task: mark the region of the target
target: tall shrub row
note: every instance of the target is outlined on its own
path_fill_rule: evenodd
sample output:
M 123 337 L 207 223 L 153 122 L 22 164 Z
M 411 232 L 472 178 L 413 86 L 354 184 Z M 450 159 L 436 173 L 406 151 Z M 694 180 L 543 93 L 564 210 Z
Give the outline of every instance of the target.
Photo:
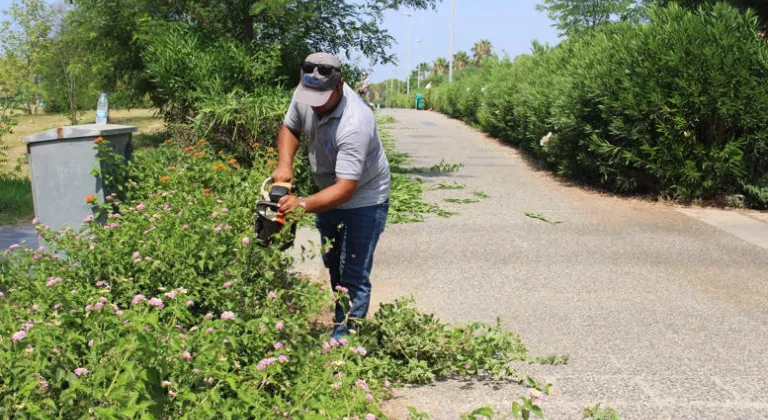
M 562 176 L 595 184 L 617 192 L 656 194 L 675 199 L 709 199 L 732 193 L 744 193 L 750 206 L 768 208 L 768 42 L 759 32 L 756 16 L 723 4 L 693 12 L 674 6 L 649 10 L 650 22 L 610 24 L 550 49 L 536 45 L 532 54 L 496 63 L 457 77 L 457 82 L 431 90 L 427 99 L 437 110 L 479 126 L 482 130 L 524 149 Z

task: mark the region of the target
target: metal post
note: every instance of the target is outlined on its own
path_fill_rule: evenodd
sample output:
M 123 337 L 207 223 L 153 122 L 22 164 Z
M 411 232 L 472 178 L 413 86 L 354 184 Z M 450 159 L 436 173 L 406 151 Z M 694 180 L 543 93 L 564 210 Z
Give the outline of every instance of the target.
M 422 40 L 416 40 L 415 42 L 419 44 L 419 54 L 417 62 L 417 89 L 420 89 L 421 73 L 421 67 L 420 67 L 422 60 Z
M 411 19 L 412 13 L 404 12 L 402 14 L 408 17 L 408 56 L 406 76 L 407 91 L 406 92 L 409 96 L 410 92 L 410 72 L 412 68 L 411 65 L 411 51 L 412 47 L 411 34 Z
M 454 53 L 454 42 L 455 20 L 455 0 L 451 0 L 451 12 L 450 35 L 450 44 L 449 67 L 449 83 L 452 82 L 453 75 Z

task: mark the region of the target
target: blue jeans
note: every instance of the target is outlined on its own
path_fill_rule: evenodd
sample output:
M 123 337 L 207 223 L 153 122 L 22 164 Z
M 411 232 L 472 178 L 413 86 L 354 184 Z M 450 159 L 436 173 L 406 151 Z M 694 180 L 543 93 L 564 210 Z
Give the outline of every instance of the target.
M 373 206 L 350 209 L 334 209 L 316 215 L 316 225 L 320 233 L 323 246 L 329 241 L 332 248 L 323 254 L 323 261 L 330 274 L 331 287 L 335 290 L 338 286 L 347 287 L 350 301 L 336 300 L 333 337 L 337 339 L 348 334 L 350 329 L 357 329 L 356 320 L 365 318 L 369 309 L 371 290 L 370 278 L 376 245 L 385 227 L 389 206 L 389 200 L 384 203 Z M 345 308 L 350 309 L 346 313 Z

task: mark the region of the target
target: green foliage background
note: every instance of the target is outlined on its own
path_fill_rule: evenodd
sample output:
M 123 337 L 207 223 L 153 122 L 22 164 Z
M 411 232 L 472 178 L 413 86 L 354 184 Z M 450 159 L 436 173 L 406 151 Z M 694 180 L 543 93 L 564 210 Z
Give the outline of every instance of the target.
M 600 26 L 582 36 L 570 38 L 554 48 L 535 44 L 533 53 L 462 72 L 455 82 L 427 91 L 428 103 L 439 111 L 464 120 L 524 150 L 563 176 L 603 186 L 610 190 L 625 193 L 652 193 L 676 199 L 708 199 L 731 193 L 744 193 L 750 206 L 761 208 L 768 206 L 768 83 L 768 42 L 759 32 L 758 16 L 724 4 L 693 11 L 675 5 L 648 9 L 649 23 L 623 22 Z

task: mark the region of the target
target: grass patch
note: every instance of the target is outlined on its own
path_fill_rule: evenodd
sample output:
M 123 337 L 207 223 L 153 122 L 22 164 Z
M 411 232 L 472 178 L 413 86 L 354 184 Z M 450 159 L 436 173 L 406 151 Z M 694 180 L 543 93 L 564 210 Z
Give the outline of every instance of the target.
M 470 204 L 479 202 L 479 200 L 466 198 L 462 199 L 456 198 L 445 198 L 444 201 L 449 203 L 464 204 Z
M 465 189 L 466 187 L 465 185 L 453 182 L 451 183 L 445 183 L 441 182 L 431 188 L 431 190 L 456 190 Z
M 569 360 L 569 356 L 564 354 L 560 356 L 555 355 L 541 356 L 537 357 L 530 362 L 532 363 L 552 365 L 562 365 L 567 364 L 568 360 Z
M 562 223 L 561 221 L 555 221 L 551 220 L 544 216 L 535 212 L 525 211 L 525 215 L 528 217 L 540 220 L 550 224 L 554 225 Z
M 584 408 L 583 413 L 584 418 L 596 420 L 620 420 L 620 416 L 617 411 L 609 407 L 601 408 L 601 403 L 596 404 L 596 405 Z
M 456 172 L 464 166 L 460 163 L 449 163 L 442 159 L 439 163 L 429 167 L 411 167 L 407 168 L 399 166 L 396 167 L 392 170 L 399 173 L 412 174 L 448 174 Z
M 481 191 L 476 191 L 472 193 L 475 196 L 482 199 L 486 199 L 489 198 L 489 195 Z
M 30 220 L 34 217 L 34 212 L 31 185 L 29 178 L 0 173 L 0 226 L 10 226 L 17 225 Z

